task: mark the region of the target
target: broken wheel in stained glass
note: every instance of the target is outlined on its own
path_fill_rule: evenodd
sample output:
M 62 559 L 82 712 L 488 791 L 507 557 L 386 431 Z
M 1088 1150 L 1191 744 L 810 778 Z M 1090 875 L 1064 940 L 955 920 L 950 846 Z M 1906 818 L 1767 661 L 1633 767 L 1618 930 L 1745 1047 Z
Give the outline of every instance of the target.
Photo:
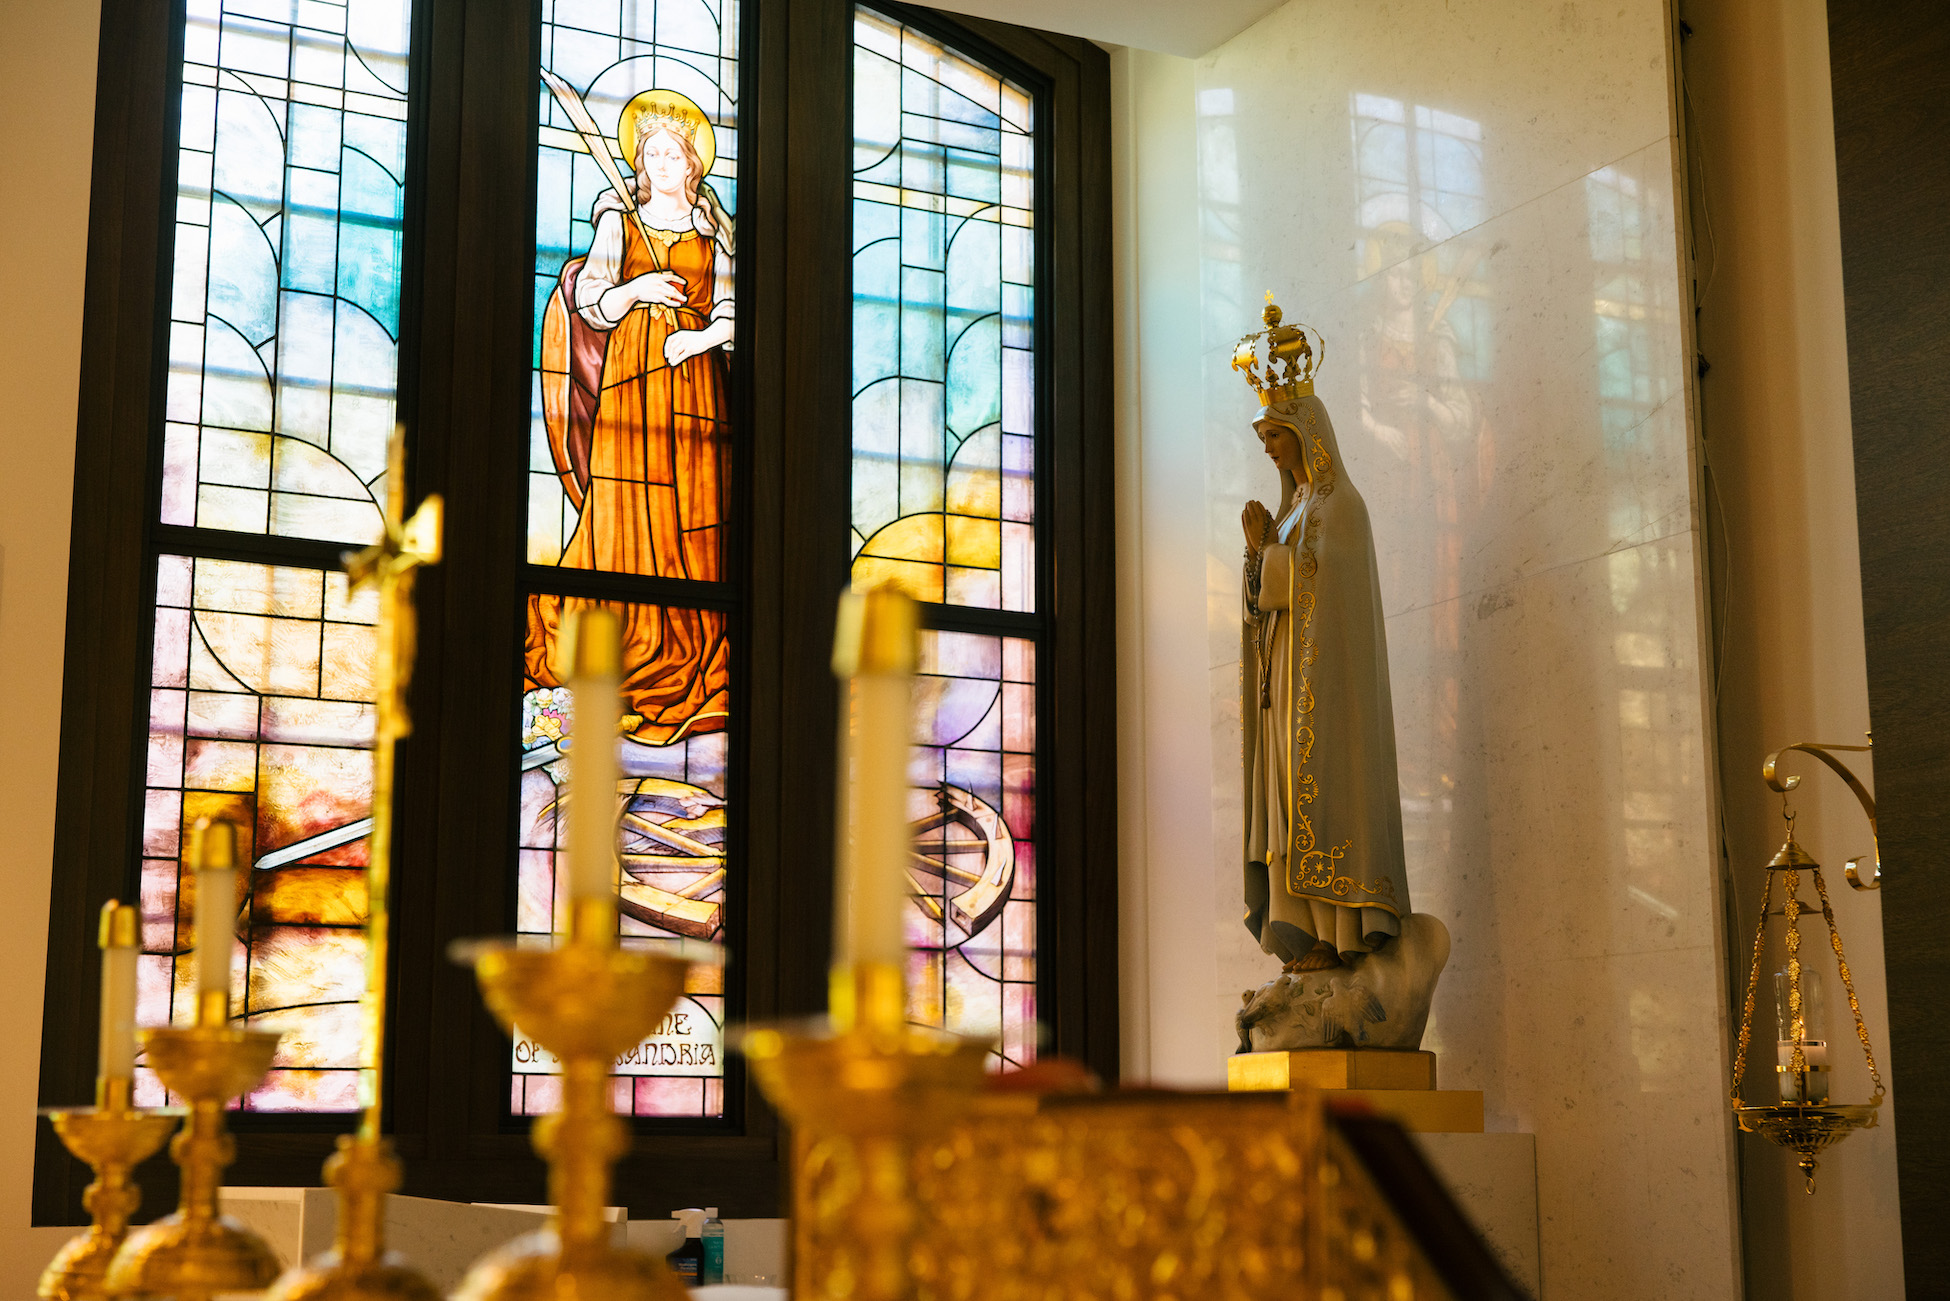
M 697 580 L 720 580 L 730 449 L 729 353 L 734 333 L 738 142 L 737 113 L 739 7 L 735 0 L 673 0 L 605 5 L 546 0 L 542 26 L 532 410 L 529 462 L 528 558 L 532 563 Z
M 258 0 L 187 0 L 161 514 L 163 523 L 364 544 L 380 535 L 387 444 L 396 420 L 410 0 L 266 4 Z
M 894 583 L 923 601 L 1028 612 L 1035 606 L 1033 322 L 1034 316 L 1032 99 L 1026 91 L 896 21 L 856 9 L 854 100 L 852 573 L 856 586 Z
M 718 942 L 723 938 L 727 859 L 726 738 L 722 697 L 714 697 L 716 712 L 693 693 L 680 721 L 667 702 L 653 702 L 631 689 L 647 670 L 647 648 L 696 638 L 729 656 L 722 613 L 609 602 L 626 629 L 624 735 L 618 738 L 621 779 L 615 796 L 620 932 L 625 946 L 666 947 L 688 939 Z M 568 753 L 576 745 L 573 698 L 531 655 L 522 706 L 517 932 L 541 937 L 566 928 Z M 698 1117 L 723 1114 L 723 969 L 694 966 L 683 996 L 662 1027 L 615 1063 L 612 1102 L 619 1114 Z M 511 1108 L 518 1115 L 547 1114 L 560 1105 L 559 1063 L 527 1035 L 515 1036 Z M 654 722 L 638 712 L 664 703 Z M 584 603 L 537 597 L 560 607 Z
M 141 895 L 140 1022 L 186 1022 L 193 1016 L 195 875 L 178 861 L 188 827 L 201 817 L 228 818 L 241 829 L 238 887 L 232 1011 L 246 1025 L 285 1032 L 272 1071 L 242 1105 L 261 1111 L 353 1111 L 362 1034 L 359 1001 L 364 988 L 367 834 L 370 828 L 376 596 L 351 592 L 342 573 L 166 555 L 158 563 Z M 163 1087 L 146 1068 L 138 1072 L 138 1102 L 161 1104 Z
M 912 877 L 915 897 L 907 915 L 910 1018 L 919 1023 L 995 1040 L 1002 1067 L 1026 1066 L 1036 1056 L 1035 645 L 1026 639 L 956 632 L 926 632 L 916 684 L 916 752 L 910 772 L 926 779 L 909 797 L 917 842 Z

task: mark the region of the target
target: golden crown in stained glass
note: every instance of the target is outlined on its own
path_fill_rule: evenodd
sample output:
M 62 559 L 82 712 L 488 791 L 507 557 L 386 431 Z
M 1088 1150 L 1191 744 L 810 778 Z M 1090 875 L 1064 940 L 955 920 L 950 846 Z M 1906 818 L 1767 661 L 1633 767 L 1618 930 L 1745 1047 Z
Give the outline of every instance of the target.
M 1262 318 L 1266 328 L 1238 340 L 1232 360 L 1232 369 L 1245 372 L 1246 379 L 1264 407 L 1313 394 L 1313 379 L 1324 353 L 1324 341 L 1318 332 L 1300 324 L 1282 324 L 1283 315 L 1269 290 Z

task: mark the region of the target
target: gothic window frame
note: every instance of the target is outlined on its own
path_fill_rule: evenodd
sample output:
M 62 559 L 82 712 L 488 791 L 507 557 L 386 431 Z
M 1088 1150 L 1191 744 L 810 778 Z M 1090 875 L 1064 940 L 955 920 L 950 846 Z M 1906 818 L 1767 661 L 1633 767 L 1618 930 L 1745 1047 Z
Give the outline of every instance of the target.
M 418 0 L 412 58 L 399 403 L 412 430 L 411 491 L 444 493 L 449 507 L 447 560 L 420 580 L 422 674 L 412 699 L 418 732 L 401 747 L 398 806 L 428 811 L 398 823 L 388 1117 L 413 1194 L 473 1201 L 540 1202 L 544 1173 L 507 1101 L 508 1043 L 445 950 L 453 938 L 508 931 L 513 919 L 515 762 L 505 709 L 472 705 L 518 697 L 525 476 L 535 197 L 537 0 Z M 825 664 L 835 594 L 846 581 L 851 425 L 845 348 L 851 322 L 850 178 L 853 5 L 846 0 L 745 0 L 745 142 L 738 352 L 741 440 L 733 494 L 743 518 L 734 678 L 744 881 L 727 914 L 733 1015 L 757 1018 L 810 1014 L 825 1004 L 836 690 Z M 139 852 L 155 554 L 185 547 L 215 558 L 332 568 L 339 546 L 271 537 L 225 538 L 153 524 L 159 492 L 184 6 L 103 0 L 89 232 L 40 1092 L 44 1104 L 80 1102 L 92 1094 L 97 976 L 91 917 L 107 897 L 132 898 Z M 1109 77 L 1107 56 L 1091 42 L 901 5 L 874 4 L 1037 92 L 1040 545 L 1044 651 L 1038 674 L 1039 1007 L 1052 1051 L 1079 1058 L 1108 1080 L 1117 1077 L 1114 534 L 1112 499 Z M 638 1214 L 713 1203 L 736 1215 L 775 1215 L 782 1199 L 784 1136 L 734 1057 L 722 1120 L 639 1121 L 615 1191 Z M 312 1185 L 346 1118 L 338 1114 L 238 1116 L 233 1184 Z M 33 1221 L 78 1224 L 88 1174 L 42 1125 L 37 1132 Z M 162 1161 L 143 1169 L 144 1219 L 174 1206 L 175 1169 Z M 551 587 L 612 595 L 598 577 L 549 570 Z M 935 609 L 938 626 L 996 631 L 999 621 Z

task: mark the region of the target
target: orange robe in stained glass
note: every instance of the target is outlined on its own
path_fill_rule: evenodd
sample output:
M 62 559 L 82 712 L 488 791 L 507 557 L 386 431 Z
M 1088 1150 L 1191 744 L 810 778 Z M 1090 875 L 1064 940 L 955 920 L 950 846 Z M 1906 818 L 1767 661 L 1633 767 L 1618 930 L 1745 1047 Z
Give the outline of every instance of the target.
M 705 328 L 723 287 L 715 284 L 720 260 L 714 238 L 695 230 L 647 241 L 634 220 L 622 220 L 623 254 L 617 282 L 665 268 L 684 280 L 684 303 L 672 308 L 638 305 L 604 334 L 573 306 L 581 259 L 569 263 L 545 316 L 543 345 L 544 409 L 558 470 L 581 515 L 559 564 L 566 567 L 704 581 L 722 578 L 727 424 L 725 353 L 715 348 L 670 368 L 663 347 L 672 332 Z M 724 728 L 728 711 L 729 647 L 724 616 L 718 612 L 616 604 L 623 629 L 623 693 L 626 711 L 641 718 L 631 734 L 642 743 L 660 745 Z M 529 599 L 525 673 L 534 687 L 564 685 L 555 642 L 564 620 L 585 600 L 537 594 Z

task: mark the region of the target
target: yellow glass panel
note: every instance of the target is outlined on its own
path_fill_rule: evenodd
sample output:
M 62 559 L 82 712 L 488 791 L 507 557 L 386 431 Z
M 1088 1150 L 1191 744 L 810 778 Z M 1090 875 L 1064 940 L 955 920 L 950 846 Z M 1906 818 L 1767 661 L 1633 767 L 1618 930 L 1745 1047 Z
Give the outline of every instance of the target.
M 871 536 L 861 550 L 862 555 L 939 564 L 944 560 L 943 524 L 938 514 L 930 512 L 910 515 L 886 526 Z
M 1001 552 L 1001 533 L 999 521 L 993 518 L 982 519 L 950 514 L 946 517 L 947 561 L 950 565 L 987 569 L 999 569 Z
M 863 555 L 854 561 L 851 578 L 852 584 L 863 589 L 887 585 L 896 586 L 919 601 L 941 602 L 944 594 L 943 567 L 939 565 L 888 559 Z
M 999 426 L 991 426 L 970 436 L 956 454 L 948 475 L 946 509 L 952 513 L 989 518 L 1000 518 L 1002 509 L 1001 466 L 1001 432 Z
M 243 1104 L 248 1110 L 341 1109 L 355 1105 L 359 998 L 363 989 L 366 833 L 371 810 L 373 599 L 348 595 L 344 578 L 321 570 L 162 556 L 158 570 L 158 609 L 142 845 L 143 960 L 155 974 L 141 986 L 139 1017 L 146 1024 L 182 1022 L 190 1015 L 196 874 L 179 861 L 185 827 L 205 817 L 231 821 L 241 833 L 233 924 L 237 938 L 231 1011 L 238 1022 L 288 1031 L 274 1072 Z M 161 1085 L 144 1071 L 137 1087 L 146 1101 L 163 1102 Z

